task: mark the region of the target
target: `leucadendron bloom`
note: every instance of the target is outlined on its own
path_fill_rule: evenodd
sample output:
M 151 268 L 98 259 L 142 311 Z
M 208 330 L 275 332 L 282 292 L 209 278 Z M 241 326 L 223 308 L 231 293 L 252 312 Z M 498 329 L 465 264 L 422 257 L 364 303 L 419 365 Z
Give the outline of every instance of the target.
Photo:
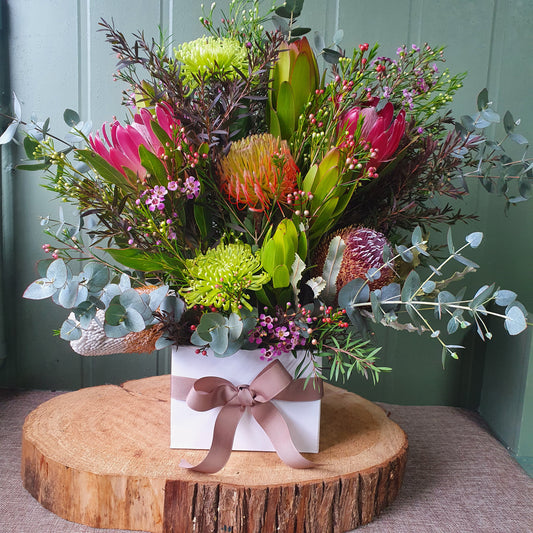
M 292 43 L 283 43 L 279 50 L 278 58 L 271 72 L 272 89 L 269 93 L 269 105 L 268 116 L 271 133 L 284 139 L 289 139 L 295 130 L 300 116 L 305 110 L 307 103 L 318 88 L 320 78 L 316 59 L 307 39 L 304 37 Z
M 256 211 L 265 211 L 274 203 L 278 202 L 285 203 L 287 195 L 294 191 L 298 169 L 290 152 L 287 142 L 268 134 L 249 136 L 232 144 L 228 154 L 220 161 L 221 188 L 231 202 L 244 206 Z
M 185 273 L 188 286 L 181 289 L 180 293 L 189 306 L 201 305 L 239 314 L 242 307 L 252 310 L 252 306 L 247 302 L 250 298 L 250 292 L 261 290 L 262 286 L 269 281 L 270 277 L 262 268 L 259 253 L 254 253 L 249 245 L 238 242 L 228 244 L 222 243 L 203 254 L 199 254 L 193 259 L 187 260 Z
M 207 79 L 215 77 L 232 80 L 238 76 L 237 69 L 243 72 L 247 72 L 247 50 L 238 40 L 229 38 L 203 37 L 192 41 L 181 44 L 175 51 L 175 59 L 181 63 L 181 74 L 192 88 L 197 85 L 199 79 Z

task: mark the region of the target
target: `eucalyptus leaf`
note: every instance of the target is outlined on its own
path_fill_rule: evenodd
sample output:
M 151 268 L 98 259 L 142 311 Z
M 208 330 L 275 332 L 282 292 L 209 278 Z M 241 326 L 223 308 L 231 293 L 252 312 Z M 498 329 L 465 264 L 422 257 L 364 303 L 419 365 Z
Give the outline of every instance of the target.
M 508 290 L 500 289 L 494 293 L 495 303 L 500 306 L 508 306 L 516 300 L 517 296 L 515 292 Z
M 423 243 L 422 230 L 421 226 L 416 226 L 411 236 L 411 242 L 414 247 Z
M 453 254 L 453 258 L 460 263 L 468 267 L 474 268 L 475 269 L 479 268 L 479 265 L 473 261 L 465 257 L 460 254 Z
M 131 288 L 131 282 L 130 278 L 127 274 L 123 273 L 122 273 L 120 278 L 119 285 L 120 289 L 123 291 L 127 289 Z
M 130 330 L 122 323 L 116 326 L 111 325 L 105 322 L 104 327 L 104 332 L 106 337 L 113 338 L 121 338 L 129 334 Z
M 456 332 L 458 330 L 459 326 L 459 322 L 455 316 L 452 316 L 449 320 L 447 324 L 447 330 L 448 334 L 452 334 Z
M 76 318 L 80 323 L 80 324 L 83 329 L 87 329 L 90 325 L 91 321 L 95 318 L 97 310 L 95 305 L 89 301 L 84 301 L 79 304 L 74 310 L 74 314 Z
M 215 354 L 224 354 L 228 348 L 229 342 L 229 333 L 227 327 L 217 327 L 210 330 L 212 339 L 210 343 L 211 348 Z
M 504 323 L 506 329 L 510 335 L 516 335 L 520 333 L 526 329 L 527 325 L 526 318 L 522 310 L 516 306 L 512 306 L 506 313 L 506 317 Z
M 372 311 L 374 318 L 374 319 L 377 323 L 381 322 L 384 317 L 384 314 L 380 306 L 380 300 L 378 296 L 379 293 L 377 293 L 374 291 L 370 293 L 370 299 Z
M 142 332 L 145 328 L 145 322 L 143 316 L 137 311 L 133 308 L 128 308 L 125 313 L 124 324 L 130 331 L 137 332 Z
M 227 323 L 226 325 L 228 329 L 229 341 L 236 341 L 240 337 L 243 330 L 243 322 L 239 316 L 235 313 L 231 313 L 227 319 Z
M 322 49 L 322 55 L 325 61 L 328 63 L 335 65 L 339 62 L 339 60 L 342 56 L 338 51 L 327 48 Z
M 342 41 L 344 36 L 344 32 L 342 29 L 338 29 L 333 36 L 332 40 L 335 45 L 339 46 Z
M 48 278 L 40 278 L 29 285 L 23 293 L 23 297 L 27 299 L 37 300 L 44 299 L 48 298 L 54 295 L 58 289 L 54 285 Z
M 149 306 L 152 312 L 157 310 L 168 293 L 169 288 L 167 285 L 163 285 L 153 290 L 149 294 Z
M 489 99 L 488 95 L 488 91 L 486 87 L 478 94 L 477 101 L 477 107 L 478 111 L 481 111 L 487 107 Z
M 110 275 L 109 270 L 106 266 L 100 263 L 90 262 L 85 265 L 83 270 L 83 274 L 86 280 L 86 285 L 90 293 L 91 292 L 99 292 L 108 284 Z
M 317 31 L 314 31 L 314 36 L 313 40 L 315 49 L 316 51 L 320 51 L 325 48 L 325 41 L 321 33 Z
M 161 350 L 173 345 L 174 341 L 171 339 L 167 338 L 163 336 L 161 336 L 156 340 L 155 345 L 155 349 L 157 350 Z
M 500 116 L 490 108 L 484 109 L 481 113 L 482 118 L 490 123 L 499 123 L 500 121 Z
M 60 289 L 58 301 L 61 306 L 67 309 L 73 308 L 76 304 L 78 293 L 79 282 L 75 278 L 69 281 Z
M 513 132 L 515 126 L 515 122 L 513 117 L 510 111 L 506 111 L 503 121 L 504 128 L 506 133 L 508 134 L 512 132 Z
M 485 285 L 479 288 L 474 297 L 470 303 L 470 308 L 475 310 L 477 308 L 482 305 L 491 298 L 492 294 L 494 290 L 494 284 L 489 286 Z
M 398 309 L 399 305 L 398 303 L 389 303 L 392 302 L 399 302 L 401 298 L 401 287 L 399 283 L 392 283 L 385 286 L 380 289 L 381 299 L 381 307 L 385 312 L 389 312 Z
M 481 244 L 483 237 L 483 233 L 481 232 L 474 232 L 468 235 L 467 235 L 465 239 L 469 243 L 471 248 L 476 248 Z
M 77 125 L 80 121 L 80 119 L 79 114 L 75 111 L 71 109 L 65 109 L 63 116 L 65 122 L 68 126 L 73 127 Z
M 0 137 L 0 145 L 6 144 L 10 142 L 14 137 L 21 121 L 21 106 L 19 101 L 15 93 L 13 91 L 13 107 L 15 118 L 11 122 L 4 132 Z
M 160 305 L 159 309 L 161 313 L 166 313 L 173 318 L 175 322 L 179 322 L 185 310 L 185 305 L 184 301 L 176 296 L 172 295 L 167 295 L 164 299 Z
M 454 254 L 455 253 L 455 249 L 452 236 L 451 227 L 449 227 L 447 233 L 447 244 L 450 255 Z
M 381 271 L 377 268 L 372 267 L 367 271 L 365 275 L 367 279 L 371 282 L 377 280 L 381 277 Z
M 342 287 L 338 295 L 338 303 L 340 308 L 348 311 L 353 308 L 354 304 L 369 302 L 370 292 L 367 282 L 360 278 L 356 278 Z
M 528 141 L 525 137 L 520 134 L 514 133 L 509 133 L 509 138 L 516 143 L 520 145 L 527 145 Z
M 416 294 L 420 288 L 420 278 L 417 272 L 413 270 L 410 272 L 405 281 L 401 293 L 401 300 L 405 303 L 410 301 Z
M 407 263 L 411 263 L 414 259 L 413 253 L 405 246 L 403 245 L 397 245 L 395 248 L 397 252 L 400 256 L 403 261 Z
M 461 115 L 461 124 L 467 132 L 471 132 L 475 130 L 475 125 L 474 121 L 471 116 L 467 115 L 463 115 L 462 117 Z
M 63 323 L 60 330 L 60 338 L 67 341 L 74 341 L 79 340 L 82 336 L 82 332 L 80 327 L 77 323 L 70 319 L 66 319 Z
M 126 310 L 123 306 L 118 303 L 111 303 L 105 313 L 105 320 L 108 325 L 113 326 L 119 326 L 123 321 L 126 315 Z
M 422 289 L 425 294 L 430 294 L 435 290 L 436 286 L 435 282 L 431 280 L 426 280 L 422 285 Z

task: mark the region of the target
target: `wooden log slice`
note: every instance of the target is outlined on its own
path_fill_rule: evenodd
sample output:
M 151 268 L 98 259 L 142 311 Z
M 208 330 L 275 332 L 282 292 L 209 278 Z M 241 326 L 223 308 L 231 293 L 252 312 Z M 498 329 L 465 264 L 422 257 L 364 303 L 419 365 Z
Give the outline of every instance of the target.
M 180 469 L 181 458 L 195 464 L 204 457 L 206 451 L 170 449 L 170 376 L 158 376 L 125 383 L 121 386 L 110 385 L 88 388 L 58 396 L 41 405 L 28 416 L 23 428 L 22 475 L 24 487 L 45 507 L 65 519 L 94 527 L 138 530 L 151 532 L 198 533 L 230 532 L 234 533 L 307 532 L 313 533 L 344 532 L 369 522 L 397 496 L 402 480 L 407 454 L 407 439 L 401 428 L 389 419 L 381 408 L 356 395 L 326 384 L 322 408 L 320 454 L 304 454 L 319 465 L 314 469 L 296 470 L 284 465 L 274 452 L 233 452 L 226 466 L 218 474 L 207 475 Z

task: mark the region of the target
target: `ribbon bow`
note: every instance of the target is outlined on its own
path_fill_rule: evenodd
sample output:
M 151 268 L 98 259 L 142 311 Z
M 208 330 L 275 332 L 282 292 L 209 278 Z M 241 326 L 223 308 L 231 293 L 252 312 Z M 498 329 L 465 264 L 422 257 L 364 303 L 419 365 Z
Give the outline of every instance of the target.
M 207 455 L 202 462 L 195 466 L 183 461 L 180 466 L 204 473 L 213 473 L 223 468 L 230 456 L 237 426 L 245 410 L 250 407 L 252 415 L 268 436 L 278 455 L 285 463 L 294 468 L 308 468 L 315 465 L 300 454 L 292 441 L 286 421 L 275 406 L 270 400 L 275 399 L 290 401 L 311 401 L 320 399 L 324 393 L 321 379 L 312 380 L 305 386 L 305 379 L 294 380 L 279 361 L 275 360 L 263 369 L 249 385 L 236 386 L 224 378 L 209 376 L 198 379 L 174 376 L 173 387 L 173 394 L 175 398 L 186 401 L 188 406 L 197 411 L 205 411 L 222 406 L 215 422 L 211 447 Z

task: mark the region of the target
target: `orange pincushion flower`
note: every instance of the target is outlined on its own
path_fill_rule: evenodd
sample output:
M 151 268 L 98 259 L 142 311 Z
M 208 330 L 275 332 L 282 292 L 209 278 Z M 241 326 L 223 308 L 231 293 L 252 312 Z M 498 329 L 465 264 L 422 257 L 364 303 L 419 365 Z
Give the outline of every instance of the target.
M 269 208 L 275 202 L 285 202 L 288 193 L 294 191 L 298 169 L 291 154 L 286 141 L 277 138 L 270 134 L 249 136 L 232 144 L 227 156 L 222 159 L 220 164 L 221 186 L 223 191 L 231 201 L 237 204 L 245 205 L 254 210 L 263 211 Z

